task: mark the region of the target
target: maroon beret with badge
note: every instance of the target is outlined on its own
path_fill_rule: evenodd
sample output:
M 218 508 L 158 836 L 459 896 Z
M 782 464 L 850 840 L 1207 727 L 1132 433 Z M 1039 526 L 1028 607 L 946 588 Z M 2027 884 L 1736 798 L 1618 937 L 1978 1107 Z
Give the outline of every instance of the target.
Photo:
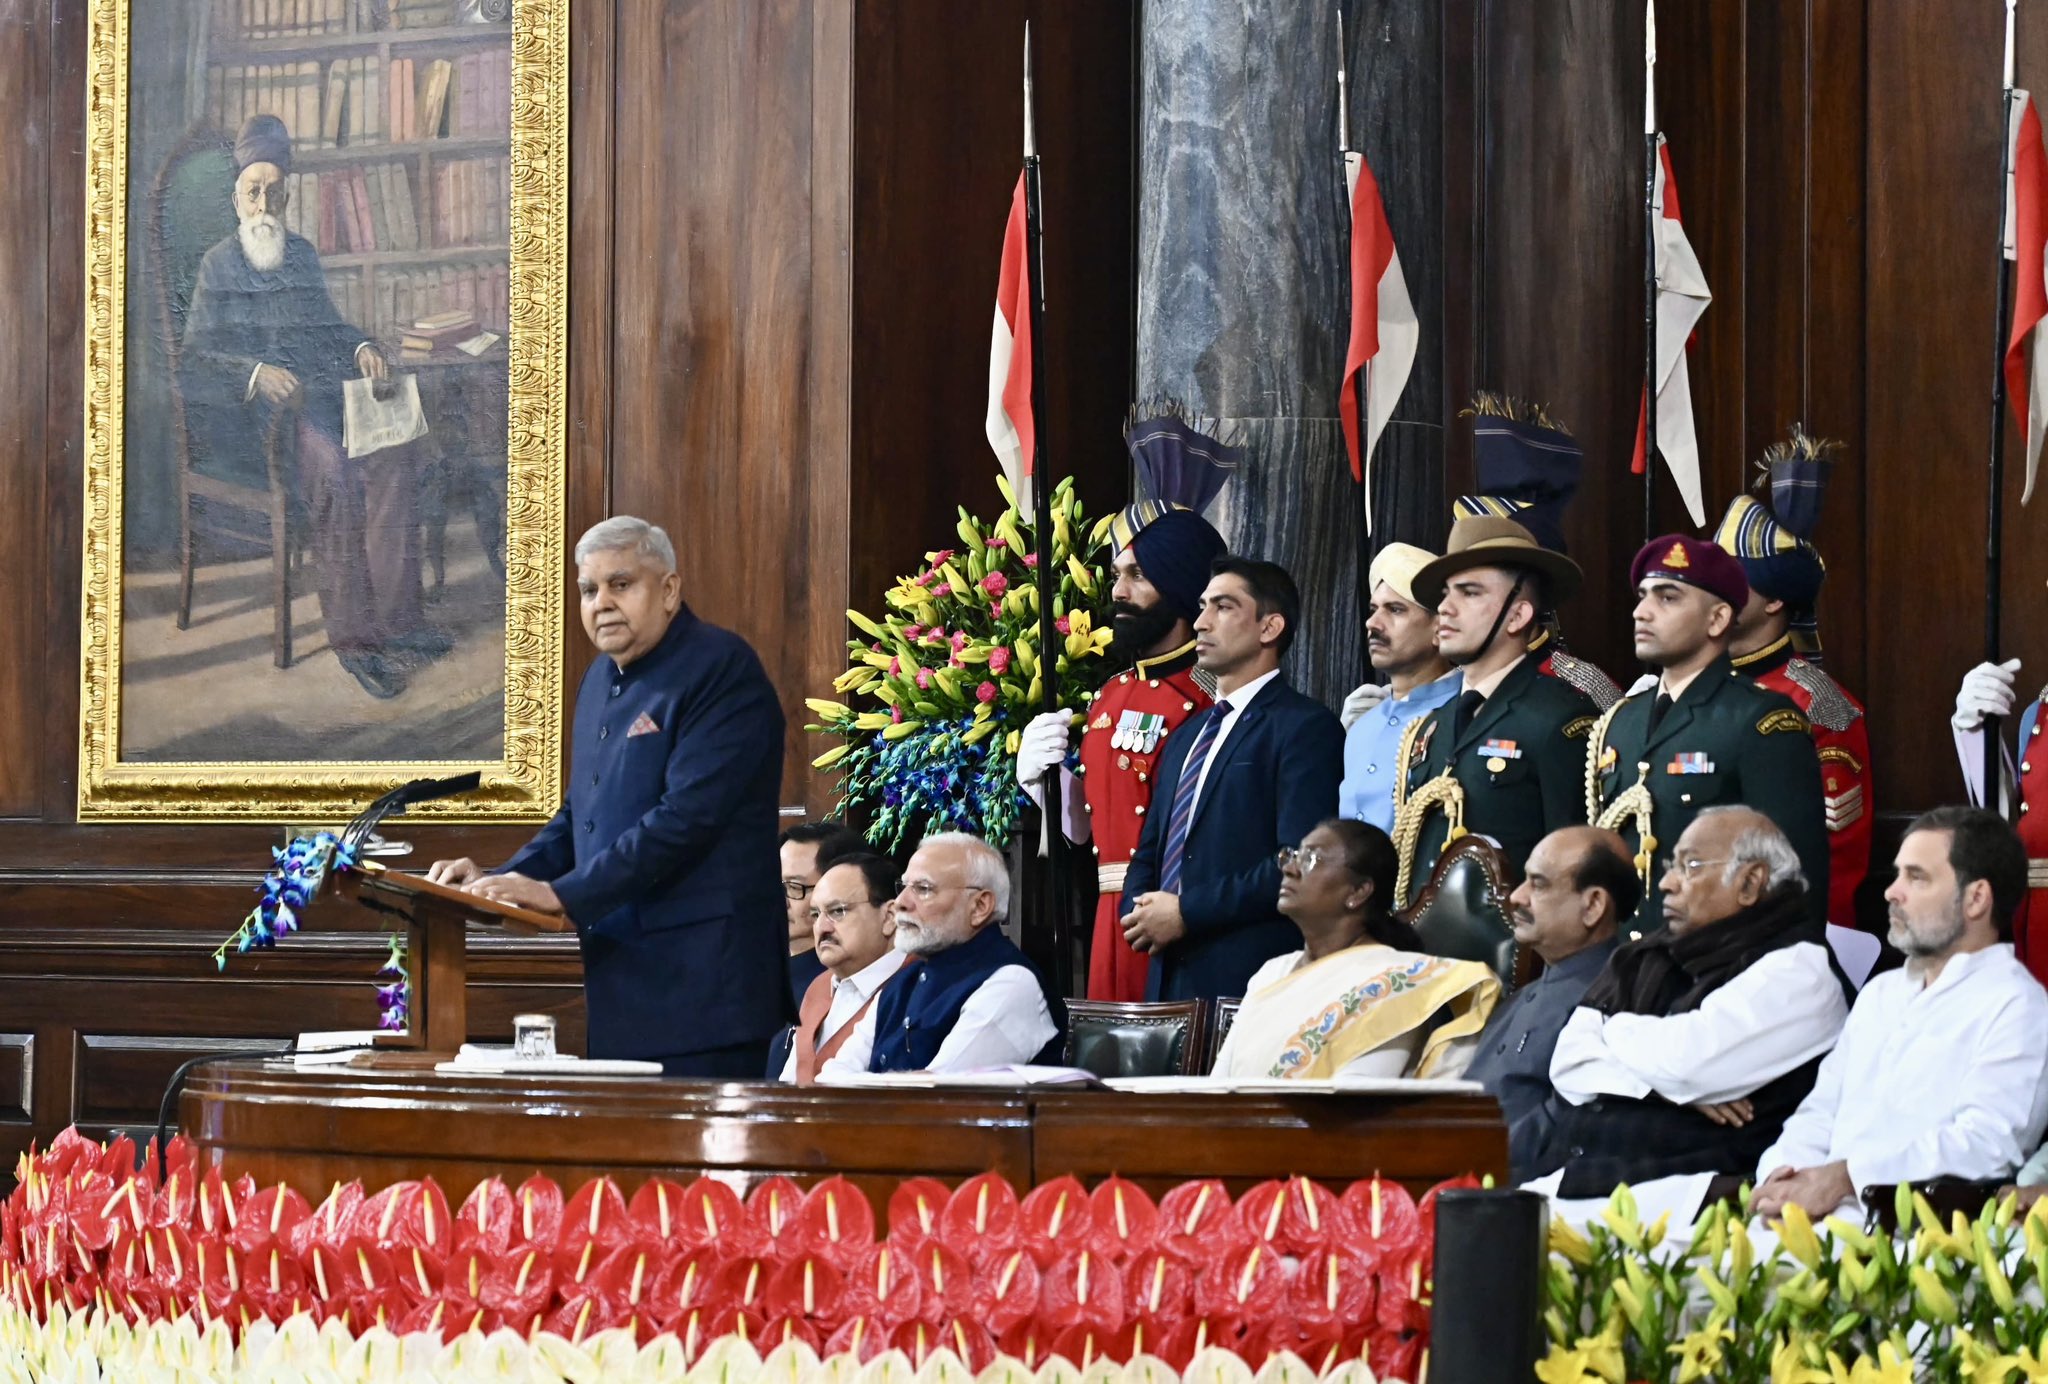
M 1654 539 L 1637 553 L 1630 568 L 1631 587 L 1639 589 L 1646 580 L 1670 580 L 1700 588 L 1739 611 L 1747 601 L 1750 587 L 1740 561 L 1714 542 L 1681 534 L 1672 534 Z

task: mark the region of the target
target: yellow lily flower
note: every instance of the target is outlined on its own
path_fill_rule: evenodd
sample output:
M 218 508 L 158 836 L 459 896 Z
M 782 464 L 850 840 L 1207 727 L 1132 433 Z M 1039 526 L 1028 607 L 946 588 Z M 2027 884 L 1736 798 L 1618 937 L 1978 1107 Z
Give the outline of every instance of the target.
M 820 698 L 809 698 L 804 702 L 807 707 L 822 718 L 828 720 L 843 720 L 852 714 L 844 704 Z
M 1734 1339 L 1734 1331 L 1724 1324 L 1711 1324 L 1693 1332 L 1666 1349 L 1681 1360 L 1677 1384 L 1691 1384 L 1695 1380 L 1712 1377 L 1722 1366 L 1724 1358 L 1724 1343 Z
M 1805 1210 L 1796 1203 L 1789 1203 L 1774 1227 L 1782 1244 L 1797 1261 L 1808 1269 L 1817 1268 L 1822 1256 L 1822 1247 Z
M 1592 1246 L 1576 1227 L 1562 1217 L 1553 1217 L 1549 1224 L 1548 1247 L 1552 1253 L 1560 1256 L 1581 1269 L 1593 1263 L 1594 1253 Z
M 915 720 L 907 720 L 887 726 L 883 731 L 884 740 L 895 741 L 914 733 L 922 727 L 922 722 Z
M 843 744 L 815 758 L 812 762 L 814 768 L 821 769 L 829 769 L 847 755 L 854 747 L 850 744 Z

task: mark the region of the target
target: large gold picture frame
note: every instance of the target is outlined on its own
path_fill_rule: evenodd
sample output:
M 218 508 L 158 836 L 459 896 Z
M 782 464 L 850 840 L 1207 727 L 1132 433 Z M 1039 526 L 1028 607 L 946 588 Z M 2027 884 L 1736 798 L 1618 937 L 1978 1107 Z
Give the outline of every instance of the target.
M 348 817 L 381 792 L 409 779 L 482 770 L 482 790 L 463 797 L 416 810 L 452 820 L 539 819 L 557 807 L 561 789 L 561 742 L 564 538 L 564 445 L 568 152 L 569 0 L 510 0 L 509 91 L 500 77 L 482 86 L 495 111 L 509 110 L 509 151 L 499 139 L 493 149 L 505 157 L 487 170 L 503 206 L 490 235 L 505 237 L 498 244 L 501 284 L 504 344 L 495 348 L 504 368 L 504 467 L 500 549 L 477 582 L 495 599 L 495 574 L 502 568 L 503 632 L 502 739 L 494 733 L 498 688 L 491 687 L 484 717 L 492 733 L 466 741 L 463 752 L 438 757 L 428 728 L 425 753 L 378 756 L 337 754 L 319 748 L 324 718 L 318 696 L 291 691 L 259 693 L 274 703 L 259 709 L 275 723 L 302 725 L 310 751 L 295 759 L 291 741 L 273 735 L 262 755 L 238 758 L 220 748 L 237 723 L 224 721 L 205 754 L 179 758 L 177 737 L 160 736 L 147 754 L 134 752 L 134 725 L 124 725 L 124 689 L 137 674 L 123 658 L 146 663 L 131 646 L 141 638 L 126 625 L 142 575 L 123 571 L 131 551 L 124 538 L 133 524 L 154 524 L 160 533 L 167 521 L 131 496 L 131 459 L 154 466 L 150 481 L 161 490 L 164 465 L 155 450 L 131 452 L 129 409 L 138 395 L 129 370 L 145 368 L 136 345 L 140 324 L 131 320 L 141 305 L 130 275 L 143 273 L 144 252 L 162 243 L 160 233 L 133 253 L 136 184 L 131 181 L 131 150 L 133 119 L 148 119 L 146 108 L 129 106 L 139 76 L 159 87 L 184 82 L 181 109 L 215 111 L 207 84 L 220 85 L 219 73 L 209 70 L 164 77 L 166 59 L 152 52 L 149 33 L 141 40 L 143 51 L 132 51 L 130 0 L 91 0 L 89 15 L 89 79 L 87 121 L 84 520 L 81 705 L 78 811 L 80 819 L 330 821 Z M 248 41 L 249 33 L 314 33 L 323 14 L 350 16 L 339 23 L 436 25 L 407 30 L 401 40 L 429 59 L 433 35 L 441 34 L 453 49 L 477 36 L 455 26 L 488 18 L 499 22 L 498 50 L 504 50 L 504 0 L 353 0 L 324 7 L 321 0 L 157 0 L 233 17 L 238 2 L 243 25 L 253 11 L 283 17 L 282 29 L 235 29 L 247 57 L 292 48 L 291 40 Z M 313 686 L 314 672 L 297 685 L 286 680 L 301 669 L 316 667 L 321 696 L 333 698 L 346 677 L 335 671 L 335 653 L 294 654 L 287 635 L 273 660 L 268 644 L 240 653 L 211 652 L 208 657 L 243 661 L 205 672 L 210 687 L 256 686 L 285 688 Z M 411 96 L 430 87 L 424 75 L 407 88 L 407 105 L 388 137 L 415 139 L 412 171 L 399 172 L 423 189 L 434 172 L 432 161 L 485 147 L 480 140 L 429 147 L 415 130 Z M 317 110 L 335 61 L 323 66 L 314 40 L 300 39 L 296 51 L 319 87 L 306 110 Z M 306 560 L 294 544 L 276 559 L 280 584 L 295 570 L 304 586 Z M 391 701 L 350 706 L 351 714 L 364 715 L 364 706 L 395 720 L 407 715 L 403 696 Z M 481 511 L 477 519 L 478 542 L 467 546 L 473 570 L 490 548 Z M 301 159 L 313 168 L 339 164 L 345 155 L 339 147 Z M 219 124 L 232 140 L 231 119 L 255 107 L 226 104 Z M 183 655 L 153 661 L 177 666 L 189 685 L 193 663 Z M 400 40 L 389 35 L 377 48 L 387 65 Z M 369 262 L 367 255 L 323 257 L 317 264 Z M 186 552 L 185 604 L 192 605 L 192 558 Z M 391 111 L 398 112 L 397 78 L 386 78 Z M 288 626 L 293 602 L 280 599 L 281 627 Z M 414 247 L 434 243 L 414 223 Z M 158 589 L 169 589 L 160 570 L 147 575 Z M 486 669 L 496 669 L 495 627 Z M 466 71 L 460 79 L 463 101 L 472 98 Z M 182 610 L 176 627 L 180 637 L 190 633 Z M 352 16 L 371 13 L 374 4 L 383 17 L 374 21 Z M 270 558 L 250 556 L 245 566 L 251 570 Z M 289 61 L 262 71 L 294 71 Z M 391 17 L 407 4 L 416 7 L 410 15 Z M 463 258 L 453 250 L 441 258 L 449 263 Z M 259 598 L 244 601 L 244 619 Z M 387 97 L 373 94 L 365 104 L 373 106 Z M 402 737 L 387 734 L 381 743 L 399 743 Z M 148 501 L 159 512 L 164 503 L 159 496 Z M 367 285 L 379 271 L 371 269 L 362 276 Z M 180 513 L 192 507 L 180 494 Z M 350 95 L 350 115 L 360 99 Z M 169 626 L 160 618 L 151 631 Z M 169 643 L 169 634 L 150 634 Z M 400 70 L 412 77 L 411 63 Z

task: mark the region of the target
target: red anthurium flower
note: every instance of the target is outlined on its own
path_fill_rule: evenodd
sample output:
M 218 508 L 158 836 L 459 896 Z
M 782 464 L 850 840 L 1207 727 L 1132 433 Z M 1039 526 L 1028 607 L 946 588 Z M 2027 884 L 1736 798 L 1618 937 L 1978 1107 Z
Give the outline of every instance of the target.
M 1192 1299 L 1193 1271 L 1186 1263 L 1163 1250 L 1155 1249 L 1127 1265 L 1124 1270 L 1125 1302 L 1128 1313 L 1134 1318 L 1152 1323 L 1157 1330 L 1184 1321 L 1193 1311 Z
M 545 1329 L 575 1344 L 600 1331 L 608 1329 L 624 1316 L 616 1304 L 608 1303 L 601 1294 L 576 1297 L 565 1302 L 545 1318 Z
M 238 1215 L 229 1240 L 247 1256 L 253 1256 L 272 1246 L 279 1246 L 289 1256 L 292 1237 L 298 1226 L 312 1217 L 312 1209 L 302 1194 L 280 1183 L 254 1194 L 248 1201 L 238 1207 Z
M 1417 1336 L 1404 1339 L 1385 1337 L 1373 1338 L 1369 1364 L 1377 1376 L 1384 1379 L 1414 1379 L 1417 1375 L 1425 1342 L 1424 1338 Z
M 931 1355 L 938 1350 L 950 1350 L 975 1374 L 994 1360 L 994 1345 L 985 1327 L 956 1317 L 936 1324 L 920 1320 L 900 1324 L 890 1336 L 889 1344 L 904 1353 L 914 1369 L 921 1369 Z
M 790 1341 L 800 1341 L 816 1353 L 822 1354 L 823 1340 L 818 1331 L 811 1323 L 796 1317 L 781 1317 L 767 1322 L 763 1327 L 760 1339 L 755 1343 L 762 1356 Z
M 842 1309 L 846 1319 L 871 1316 L 891 1330 L 897 1325 L 918 1316 L 924 1286 L 913 1261 L 915 1252 L 887 1242 L 871 1250 L 843 1280 Z
M 201 1304 L 206 1313 L 233 1321 L 245 1302 L 243 1295 L 243 1270 L 240 1254 L 224 1241 L 201 1238 L 194 1245 Z
M 410 1306 L 437 1299 L 441 1294 L 446 1265 L 441 1255 L 426 1246 L 410 1245 L 397 1248 L 391 1252 L 397 1286 Z
M 529 1319 L 546 1310 L 553 1298 L 556 1284 L 553 1264 L 544 1247 L 530 1244 L 510 1252 L 507 1257 L 485 1267 L 477 1301 L 508 1321 Z M 444 1295 L 447 1290 L 447 1280 L 444 1276 Z
M 1182 1183 L 1167 1194 L 1159 1205 L 1160 1224 L 1157 1244 L 1195 1267 L 1215 1261 L 1247 1240 L 1247 1232 L 1222 1182 L 1216 1178 Z
M 146 1242 L 143 1236 L 129 1235 L 116 1247 L 110 1248 L 106 1262 L 106 1281 L 114 1287 L 124 1287 L 130 1284 L 147 1282 L 151 1279 Z
M 723 1307 L 716 1309 L 696 1309 L 686 1314 L 671 1327 L 683 1347 L 686 1359 L 694 1361 L 710 1344 L 721 1336 L 736 1335 L 752 1344 L 762 1338 L 764 1327 L 760 1317 L 735 1308 Z
M 1451 1190 L 1480 1190 L 1484 1185 L 1478 1177 L 1468 1174 L 1438 1184 L 1425 1193 L 1418 1206 L 1418 1217 L 1421 1234 L 1421 1247 L 1425 1261 L 1425 1272 L 1432 1263 L 1436 1239 L 1435 1227 L 1438 1200 L 1441 1193 Z
M 633 1238 L 645 1244 L 663 1246 L 678 1254 L 683 1247 L 681 1221 L 684 1204 L 684 1189 L 679 1183 L 663 1178 L 654 1178 L 643 1184 L 629 1201 L 628 1212 Z
M 1166 1331 L 1152 1352 L 1175 1369 L 1184 1372 L 1196 1354 L 1210 1346 L 1233 1351 L 1240 1347 L 1243 1337 L 1242 1324 L 1234 1319 L 1195 1317 L 1179 1323 Z
M 1265 1243 L 1255 1243 L 1238 1249 L 1199 1274 L 1194 1287 L 1195 1311 L 1203 1317 L 1243 1321 L 1268 1319 L 1278 1311 L 1288 1289 L 1287 1273 L 1281 1253 Z
M 998 1334 L 1034 1317 L 1039 1305 L 1042 1275 L 1036 1261 L 1021 1247 L 1000 1258 L 988 1261 L 974 1274 L 970 1317 Z
M 1096 1187 L 1090 1198 L 1092 1228 L 1090 1246 L 1119 1263 L 1125 1263 L 1151 1248 L 1157 1237 L 1161 1221 L 1159 1209 L 1153 1199 L 1134 1183 L 1120 1177 L 1111 1177 Z
M 149 1263 L 152 1280 L 160 1290 L 182 1291 L 197 1282 L 197 1272 L 194 1245 L 190 1233 L 182 1226 L 172 1225 L 152 1229 L 145 1238 L 145 1252 Z
M 671 1323 L 691 1311 L 704 1309 L 719 1303 L 716 1281 L 724 1262 L 715 1249 L 704 1246 L 665 1263 L 658 1275 L 653 1291 L 654 1312 L 662 1322 Z
M 153 1166 L 144 1173 L 138 1170 L 135 1144 L 131 1136 L 123 1133 L 112 1139 L 100 1153 L 97 1165 L 103 1176 L 115 1180 L 141 1175 L 153 1178 L 154 1170 Z
M 1087 1246 L 1093 1226 L 1092 1205 L 1085 1189 L 1073 1176 L 1065 1176 L 1037 1187 L 1026 1196 L 1019 1209 L 1022 1243 L 1041 1267 L 1048 1267 L 1070 1253 Z
M 970 1311 L 974 1295 L 976 1272 L 968 1258 L 936 1240 L 919 1247 L 909 1256 L 922 1288 L 918 1317 L 928 1323 L 936 1323 Z
M 889 1238 L 908 1245 L 938 1234 L 939 1221 L 952 1194 L 945 1184 L 933 1178 L 919 1177 L 902 1181 L 891 1196 L 888 1208 Z
M 680 1234 L 688 1245 L 716 1245 L 727 1257 L 744 1257 L 751 1253 L 755 1237 L 749 1232 L 742 1202 L 730 1186 L 710 1178 L 699 1178 L 685 1189 L 683 1211 L 679 1225 Z
M 821 1254 L 811 1254 L 784 1264 L 774 1270 L 767 1284 L 764 1310 L 769 1316 L 812 1320 L 837 1319 L 843 1278 L 839 1270 Z
M 651 1317 L 659 1310 L 656 1306 L 656 1290 L 664 1257 L 661 1251 L 641 1244 L 629 1243 L 613 1251 L 596 1272 L 595 1280 L 599 1289 L 620 1306 L 625 1313 Z
M 766 1294 L 772 1267 L 768 1262 L 760 1259 L 746 1258 L 730 1260 L 720 1269 L 714 1284 L 715 1295 L 741 1309 L 757 1316 L 766 1316 Z
M 439 1297 L 453 1307 L 479 1304 L 483 1301 L 485 1285 L 495 1265 L 501 1261 L 501 1256 L 490 1255 L 479 1249 L 471 1248 L 458 1251 L 443 1264 Z
M 1381 1329 L 1392 1332 L 1407 1331 L 1428 1332 L 1429 1314 L 1421 1258 L 1416 1254 L 1404 1259 L 1381 1258 L 1378 1264 L 1375 1318 Z
M 477 1249 L 491 1255 L 502 1254 L 510 1244 L 517 1212 L 511 1192 L 501 1178 L 493 1177 L 476 1185 L 457 1212 L 453 1243 L 456 1250 Z
M 748 1228 L 760 1239 L 761 1247 L 753 1252 L 760 1257 L 779 1263 L 795 1258 L 808 1248 L 803 1235 L 805 1193 L 791 1178 L 774 1176 L 756 1185 L 745 1203 Z
M 1331 1246 L 1313 1251 L 1302 1259 L 1290 1287 L 1285 1316 L 1292 1321 L 1319 1326 L 1329 1325 L 1340 1330 L 1371 1319 L 1377 1297 L 1375 1263 L 1369 1254 L 1352 1247 Z
M 1055 1332 L 1063 1332 L 1073 1326 L 1084 1326 L 1106 1336 L 1121 1328 L 1125 1319 L 1125 1298 L 1121 1274 L 1113 1262 L 1087 1249 L 1069 1255 L 1044 1273 L 1040 1291 L 1039 1319 Z
M 110 1287 L 109 1294 L 119 1314 L 131 1325 L 162 1321 L 167 1314 L 161 1294 L 146 1281 L 124 1285 L 117 1289 Z
M 54 1181 L 59 1181 L 68 1173 L 81 1166 L 96 1167 L 101 1153 L 100 1145 L 82 1135 L 74 1126 L 68 1126 L 55 1137 L 49 1147 L 39 1158 L 42 1171 Z
M 1361 1241 L 1373 1247 L 1382 1257 L 1406 1255 L 1418 1249 L 1421 1237 L 1420 1217 L 1412 1197 L 1400 1183 L 1376 1177 L 1354 1183 L 1344 1192 L 1343 1200 Z
M 556 1247 L 563 1214 L 563 1197 L 560 1187 L 550 1178 L 536 1174 L 522 1183 L 512 1196 L 512 1219 L 507 1249 L 513 1251 L 533 1247 L 550 1253 Z
M 562 1213 L 557 1243 L 559 1260 L 564 1252 L 578 1252 L 585 1241 L 595 1241 L 599 1246 L 600 1259 L 627 1239 L 631 1229 L 625 1198 L 609 1177 L 599 1177 L 583 1184 L 568 1201 Z
M 1054 1333 L 1035 1317 L 1016 1324 L 999 1334 L 997 1345 L 1000 1353 L 1020 1361 L 1028 1369 L 1036 1370 L 1053 1353 Z
M 397 1182 L 365 1198 L 354 1213 L 350 1238 L 388 1249 L 405 1244 L 423 1244 L 445 1254 L 452 1240 L 452 1219 L 438 1185 L 409 1180 Z
M 965 1181 L 950 1197 L 940 1219 L 937 1239 L 969 1261 L 978 1264 L 1001 1254 L 1017 1244 L 1022 1225 L 1016 1192 L 1005 1179 L 990 1172 Z
M 849 1353 L 863 1363 L 891 1347 L 891 1326 L 877 1319 L 865 1315 L 849 1318 L 828 1338 L 821 1354 L 826 1356 Z
M 299 1257 L 309 1292 L 320 1301 L 331 1303 L 344 1303 L 355 1290 L 349 1276 L 350 1262 L 344 1249 L 315 1242 Z
M 345 1184 L 337 1182 L 310 1216 L 295 1226 L 290 1241 L 291 1246 L 303 1259 L 312 1245 L 318 1244 L 339 1250 L 353 1235 L 356 1217 L 365 1196 L 360 1181 L 353 1180 Z
M 400 1317 L 392 1328 L 399 1335 L 419 1333 L 437 1335 L 444 1341 L 462 1332 L 472 1318 L 480 1321 L 485 1313 L 471 1302 L 466 1308 L 439 1298 L 417 1304 Z
M 70 1184 L 59 1204 L 53 1205 L 51 1223 L 66 1223 L 69 1236 L 89 1251 L 106 1250 L 113 1241 L 118 1226 L 130 1218 L 132 1211 L 128 1204 L 131 1199 L 138 1200 L 142 1194 L 132 1177 L 117 1182 L 95 1174 L 89 1177 L 82 1177 Z
M 1103 1330 L 1093 1325 L 1077 1324 L 1057 1334 L 1053 1342 L 1053 1353 L 1063 1356 L 1084 1371 L 1104 1357 L 1115 1358 L 1113 1347 L 1119 1332 Z
M 241 1261 L 244 1294 L 251 1306 L 274 1321 L 282 1321 L 295 1306 L 302 1307 L 312 1301 L 303 1268 L 283 1245 L 274 1240 L 259 1252 L 246 1255 Z
M 1344 1363 L 1356 1357 L 1356 1349 L 1348 1345 L 1345 1332 L 1327 1325 L 1298 1324 L 1284 1321 L 1271 1324 L 1266 1344 L 1270 1351 L 1291 1350 L 1319 1377 L 1324 1377 Z
M 858 1262 L 874 1243 L 875 1223 L 873 1210 L 866 1196 L 844 1178 L 835 1176 L 817 1185 L 807 1196 L 802 1211 L 803 1233 L 807 1247 L 842 1271 Z

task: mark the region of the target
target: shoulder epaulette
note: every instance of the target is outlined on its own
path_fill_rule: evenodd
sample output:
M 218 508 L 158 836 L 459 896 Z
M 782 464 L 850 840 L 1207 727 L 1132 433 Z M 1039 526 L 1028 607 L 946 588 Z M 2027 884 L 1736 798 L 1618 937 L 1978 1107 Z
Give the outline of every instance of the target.
M 1549 661 L 1555 676 L 1577 689 L 1591 700 L 1599 711 L 1604 712 L 1622 700 L 1622 689 L 1597 666 L 1560 649 L 1552 654 Z
M 1863 712 L 1824 670 L 1802 659 L 1794 658 L 1786 664 L 1786 673 L 1791 681 L 1809 694 L 1810 702 L 1807 711 L 1808 718 L 1816 725 L 1833 732 L 1839 732 L 1848 728 Z

